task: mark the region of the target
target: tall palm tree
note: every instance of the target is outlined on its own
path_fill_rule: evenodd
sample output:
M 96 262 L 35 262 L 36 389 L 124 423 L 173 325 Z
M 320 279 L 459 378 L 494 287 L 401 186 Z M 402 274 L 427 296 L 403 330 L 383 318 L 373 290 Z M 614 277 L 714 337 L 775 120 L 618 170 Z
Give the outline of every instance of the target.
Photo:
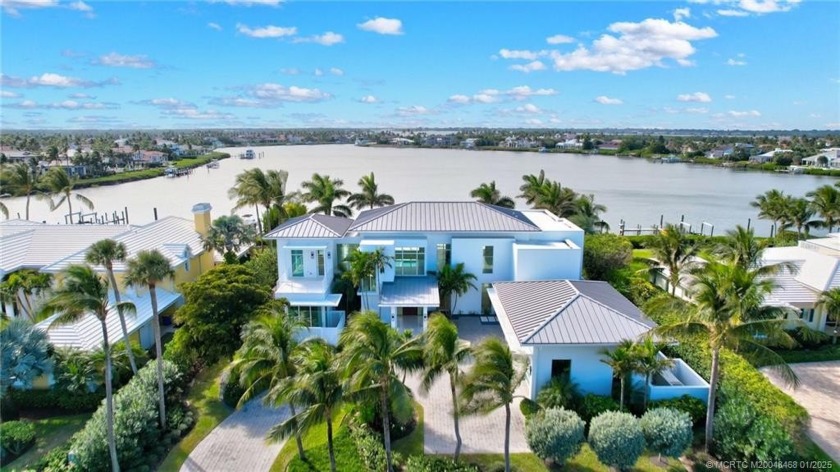
M 573 216 L 577 209 L 575 203 L 577 196 L 573 190 L 567 187 L 562 187 L 560 183 L 555 181 L 551 181 L 546 183 L 541 189 L 536 201 L 535 208 L 547 210 L 561 218 L 567 218 Z
M 834 226 L 840 222 L 840 190 L 833 186 L 829 185 L 823 185 L 815 190 L 807 193 L 806 196 L 811 198 L 811 206 L 818 214 L 822 216 L 824 226 L 827 227 L 829 232 L 833 232 Z
M 541 169 L 539 175 L 527 174 L 522 176 L 523 183 L 519 189 L 521 193 L 517 198 L 524 198 L 528 205 L 535 205 L 539 200 L 545 186 L 548 182 L 545 177 L 545 171 Z
M 473 273 L 466 272 L 464 263 L 458 263 L 453 266 L 446 265 L 439 269 L 437 275 L 439 290 L 442 299 L 450 298 L 453 294 L 450 313 L 454 315 L 458 297 L 462 296 L 467 293 L 470 289 L 478 289 L 474 282 L 478 279 Z
M 756 198 L 750 205 L 759 209 L 759 218 L 772 220 L 778 233 L 785 229 L 786 223 L 785 201 L 787 197 L 782 191 L 774 189 L 768 191 L 763 194 L 757 196 Z
M 620 383 L 620 408 L 624 410 L 624 399 L 626 388 L 626 381 L 629 375 L 635 371 L 635 367 L 636 360 L 632 352 L 633 344 L 633 340 L 622 340 L 613 350 L 605 349 L 600 353 L 606 358 L 601 360 L 601 362 L 611 367 L 613 372 L 613 376 L 619 379 Z
M 282 302 L 274 302 L 269 306 L 268 310 L 243 328 L 242 335 L 243 344 L 237 352 L 233 365 L 240 373 L 239 381 L 245 390 L 237 406 L 242 406 L 264 387 L 268 392 L 263 401 L 267 404 L 281 405 L 286 382 L 296 374 L 296 362 L 294 357 L 298 344 L 295 338 L 295 331 L 299 326 L 289 317 Z M 305 456 L 300 433 L 295 431 L 295 436 L 299 457 L 304 460 Z M 294 403 L 289 404 L 292 419 L 297 417 Z
M 836 322 L 840 322 L 840 288 L 834 288 L 821 293 L 817 306 L 821 307 L 826 311 L 826 316 Z M 836 345 L 837 337 L 837 329 L 835 328 L 832 334 L 832 343 Z
M 643 408 L 646 409 L 650 394 L 650 384 L 652 376 L 659 374 L 673 366 L 674 362 L 672 359 L 660 357 L 659 353 L 665 346 L 655 342 L 651 336 L 647 336 L 642 340 L 635 343 L 631 349 L 631 355 L 634 359 L 634 371 L 644 376 L 645 380 L 643 403 Z
M 267 212 L 273 204 L 281 209 L 285 199 L 286 182 L 288 177 L 288 172 L 281 170 L 270 170 L 264 171 L 259 168 L 252 168 L 237 175 L 234 186 L 228 190 L 229 198 L 237 200 L 234 210 L 247 206 L 254 205 L 259 232 L 263 232 L 262 222 L 260 217 L 259 206 L 262 205 Z
M 327 441 L 331 472 L 336 472 L 336 464 L 333 440 L 333 420 L 343 404 L 344 400 L 337 349 L 320 338 L 315 338 L 302 343 L 293 355 L 293 361 L 297 367 L 296 375 L 286 379 L 280 397 L 291 405 L 295 405 L 305 408 L 301 412 L 291 417 L 284 422 L 273 427 L 269 433 L 269 437 L 276 440 L 282 440 L 294 434 L 302 434 L 319 424 L 326 423 L 327 429 Z
M 745 228 L 741 225 L 737 225 L 735 230 L 731 230 L 727 231 L 724 241 L 716 247 L 715 252 L 721 259 L 731 261 L 740 266 L 748 269 L 755 268 L 760 266 L 762 253 L 769 245 L 769 240 L 758 240 L 755 236 L 753 230 Z
M 352 216 L 352 210 L 349 206 L 335 203 L 352 195 L 348 190 L 342 188 L 344 183 L 341 179 L 332 179 L 327 175 L 322 175 L 314 173 L 310 181 L 304 181 L 300 186 L 305 190 L 300 197 L 305 201 L 315 203 L 315 207 L 311 209 L 311 213 L 323 213 L 326 215 L 333 215 L 348 218 Z
M 93 210 L 94 206 L 93 202 L 82 194 L 76 193 L 74 195 L 75 187 L 78 182 L 78 178 L 69 176 L 63 168 L 59 167 L 53 167 L 43 176 L 43 183 L 47 190 L 53 195 L 59 197 L 58 201 L 50 201 L 51 210 L 55 210 L 59 207 L 66 201 L 68 206 L 68 212 L 69 224 L 73 223 L 72 201 L 73 197 L 90 210 Z
M 574 214 L 569 218 L 572 222 L 584 230 L 588 234 L 609 230 L 609 225 L 601 219 L 600 215 L 608 210 L 605 205 L 595 203 L 594 195 L 590 194 L 588 195 L 584 194 L 578 196 L 574 202 Z
M 798 239 L 802 239 L 803 234 L 807 238 L 811 229 L 820 226 L 820 222 L 814 219 L 816 214 L 814 209 L 808 200 L 804 198 L 799 198 L 787 197 L 785 207 L 785 214 L 791 226 L 794 226 L 797 230 Z
M 457 326 L 442 314 L 434 314 L 429 321 L 427 329 L 423 334 L 423 349 L 424 369 L 422 375 L 421 390 L 427 394 L 436 379 L 445 373 L 449 375 L 450 390 L 452 398 L 452 411 L 456 443 L 454 458 L 457 463 L 462 445 L 462 440 L 459 427 L 459 407 L 456 389 L 460 384 L 461 373 L 460 364 L 466 361 L 470 355 L 470 343 L 458 338 Z
M 5 173 L 6 185 L 13 194 L 19 196 L 26 195 L 25 219 L 29 220 L 30 196 L 37 191 L 38 183 L 37 175 L 33 171 L 27 164 L 19 163 L 14 165 Z
M 510 197 L 502 196 L 500 192 L 496 187 L 495 181 L 491 181 L 489 184 L 485 183 L 481 183 L 480 186 L 474 189 L 470 192 L 470 196 L 477 199 L 479 202 L 496 206 L 507 208 L 515 208 L 515 202 Z
M 51 274 L 29 269 L 24 269 L 12 273 L 4 284 L 24 313 L 33 323 L 39 321 L 39 315 L 33 302 L 33 298 L 37 299 L 52 287 L 53 278 Z
M 378 192 L 378 185 L 375 181 L 374 173 L 372 172 L 368 175 L 362 176 L 358 182 L 361 189 L 361 193 L 356 193 L 349 196 L 348 201 L 353 208 L 360 210 L 367 208 L 374 209 L 372 208 L 386 206 L 394 204 L 394 198 L 390 195 Z
M 478 412 L 486 414 L 500 407 L 504 407 L 506 412 L 504 453 L 505 457 L 505 471 L 510 472 L 510 455 L 509 446 L 510 438 L 511 404 L 516 396 L 515 392 L 524 379 L 527 373 L 526 360 L 513 354 L 506 342 L 496 337 L 490 337 L 485 339 L 473 349 L 473 356 L 475 361 L 471 369 L 463 379 L 463 386 L 461 394 L 462 410 L 466 413 Z
M 363 312 L 355 315 L 340 335 L 339 343 L 342 353 L 348 392 L 374 404 L 378 403 L 382 418 L 387 467 L 388 472 L 393 472 L 390 427 L 390 416 L 392 405 L 404 410 L 411 410 L 412 391 L 400 380 L 397 370 L 414 371 L 420 368 L 422 361 L 422 349 L 416 338 L 406 341 L 395 329 L 381 321 L 377 313 L 371 312 Z
M 124 243 L 115 241 L 111 239 L 105 239 L 97 242 L 90 246 L 85 255 L 85 259 L 87 263 L 101 266 L 105 268 L 110 286 L 111 286 L 116 304 L 120 304 L 121 300 L 119 288 L 115 278 L 113 264 L 115 262 L 125 262 L 127 255 L 127 249 Z M 125 318 L 122 313 L 118 313 L 121 328 L 125 344 L 126 351 L 133 374 L 137 374 L 137 367 L 127 330 Z
M 103 339 L 102 347 L 105 354 L 105 368 L 104 377 L 106 393 L 106 422 L 108 443 L 110 455 L 112 471 L 119 471 L 120 467 L 118 460 L 114 432 L 114 418 L 112 380 L 112 370 L 110 346 L 106 321 L 109 309 L 108 282 L 96 273 L 90 266 L 82 265 L 71 265 L 62 272 L 61 282 L 55 290 L 53 295 L 44 306 L 43 313 L 47 315 L 58 314 L 51 324 L 67 324 L 74 323 L 91 313 L 100 321 Z M 133 304 L 125 302 L 117 306 L 117 310 L 133 310 Z
M 225 261 L 230 262 L 234 262 L 238 251 L 243 247 L 254 243 L 256 239 L 256 235 L 252 226 L 245 224 L 242 218 L 237 215 L 224 215 L 215 219 L 212 223 L 206 236 L 202 236 L 202 240 L 205 250 L 209 250 L 218 252 L 224 255 Z
M 647 261 L 652 266 L 652 270 L 660 271 L 664 269 L 669 272 L 668 278 L 673 297 L 683 275 L 696 265 L 695 258 L 698 252 L 697 246 L 687 238 L 680 228 L 672 224 L 668 224 L 659 231 L 650 246 L 653 257 Z
M 159 397 L 159 413 L 161 427 L 165 427 L 166 422 L 162 346 L 156 288 L 158 284 L 174 276 L 174 272 L 168 260 L 157 250 L 138 252 L 135 257 L 128 260 L 125 281 L 129 287 L 144 286 L 148 287 L 153 314 L 152 326 L 155 338 L 156 363 Z
M 711 261 L 701 270 L 697 270 L 691 289 L 695 309 L 686 318 L 675 323 L 658 327 L 654 332 L 662 336 L 694 336 L 691 341 L 708 340 L 711 356 L 711 363 L 705 437 L 705 448 L 708 453 L 712 442 L 716 395 L 720 376 L 720 353 L 725 348 L 742 351 L 779 371 L 787 382 L 796 385 L 798 381 L 794 373 L 779 355 L 766 346 L 770 344 L 793 345 L 793 340 L 782 330 L 786 312 L 783 308 L 766 306 L 763 301 L 774 287 L 774 282 L 768 279 L 759 284 L 756 276 L 747 274 L 747 270 L 731 262 L 725 263 Z

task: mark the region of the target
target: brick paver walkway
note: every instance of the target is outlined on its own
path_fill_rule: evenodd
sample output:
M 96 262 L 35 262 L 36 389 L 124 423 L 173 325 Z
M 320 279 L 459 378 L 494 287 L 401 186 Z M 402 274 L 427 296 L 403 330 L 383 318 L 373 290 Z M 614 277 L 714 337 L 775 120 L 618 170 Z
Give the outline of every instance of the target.
M 233 413 L 206 436 L 192 452 L 179 471 L 184 472 L 268 472 L 283 445 L 282 442 L 268 443 L 265 438 L 270 428 L 286 419 L 289 413 L 287 408 L 274 409 L 263 406 L 262 399 L 258 398 L 248 403 L 241 409 Z
M 840 390 L 840 361 L 793 364 L 789 364 L 800 380 L 799 388 L 794 389 L 786 387 L 778 374 L 770 370 L 764 370 L 764 374 L 777 386 L 793 397 L 797 402 L 808 410 L 811 420 L 808 433 L 811 438 L 827 453 L 836 461 L 840 461 L 840 408 L 837 408 L 837 397 Z

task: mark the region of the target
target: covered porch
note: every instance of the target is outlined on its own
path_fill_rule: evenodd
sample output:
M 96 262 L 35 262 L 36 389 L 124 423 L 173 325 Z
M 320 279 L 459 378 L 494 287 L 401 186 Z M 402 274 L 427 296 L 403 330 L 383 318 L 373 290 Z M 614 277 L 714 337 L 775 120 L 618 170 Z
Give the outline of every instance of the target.
M 386 282 L 382 284 L 379 303 L 380 316 L 385 320 L 389 320 L 392 327 L 399 330 L 410 330 L 415 333 L 419 333 L 425 331 L 428 321 L 428 315 L 436 310 L 440 305 L 438 286 L 436 278 L 427 276 L 416 277 L 407 276 L 395 278 L 394 282 Z
M 288 310 L 289 316 L 299 322 L 302 326 L 297 334 L 298 340 L 302 341 L 309 338 L 319 337 L 331 344 L 337 344 L 339 335 L 346 323 L 346 315 L 344 311 L 335 309 L 341 300 L 342 294 L 328 294 L 325 298 L 316 300 L 296 298 L 289 300 L 289 306 Z

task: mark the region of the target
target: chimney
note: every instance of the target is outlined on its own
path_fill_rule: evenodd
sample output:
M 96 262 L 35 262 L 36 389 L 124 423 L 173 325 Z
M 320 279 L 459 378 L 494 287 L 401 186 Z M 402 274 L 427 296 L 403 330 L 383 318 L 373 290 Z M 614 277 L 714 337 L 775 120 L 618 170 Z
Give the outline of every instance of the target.
M 208 233 L 212 222 L 210 213 L 212 208 L 209 203 L 197 203 L 192 208 L 192 212 L 194 216 L 195 231 L 205 237 Z

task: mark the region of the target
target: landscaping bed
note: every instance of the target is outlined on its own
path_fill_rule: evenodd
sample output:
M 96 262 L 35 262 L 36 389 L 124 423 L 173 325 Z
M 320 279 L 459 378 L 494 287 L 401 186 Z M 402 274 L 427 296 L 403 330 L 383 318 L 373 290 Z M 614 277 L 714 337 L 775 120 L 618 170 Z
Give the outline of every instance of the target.
M 35 428 L 36 439 L 34 446 L 15 460 L 0 469 L 2 472 L 25 470 L 32 467 L 51 450 L 67 443 L 72 435 L 83 428 L 93 413 L 85 413 L 76 415 L 47 418 L 31 421 Z M 26 419 L 22 421 L 30 421 Z

